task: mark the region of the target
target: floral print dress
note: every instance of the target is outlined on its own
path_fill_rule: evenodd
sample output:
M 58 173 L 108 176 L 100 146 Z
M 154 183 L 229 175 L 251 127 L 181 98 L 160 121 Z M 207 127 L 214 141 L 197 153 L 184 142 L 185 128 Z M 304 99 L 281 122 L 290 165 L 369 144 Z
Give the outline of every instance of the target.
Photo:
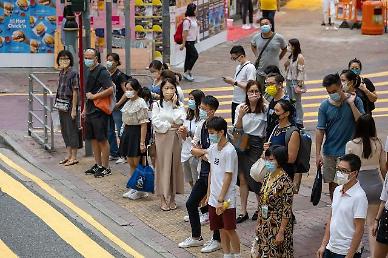
M 265 186 L 268 183 L 269 175 L 266 176 L 260 192 L 260 197 L 258 219 L 256 234 L 257 238 L 256 249 L 257 258 L 294 258 L 293 249 L 293 228 L 292 213 L 293 191 L 293 184 L 291 180 L 283 170 L 279 177 L 275 179 L 268 193 L 268 201 L 264 202 L 263 194 L 264 196 Z M 289 220 L 285 230 L 283 243 L 276 245 L 275 242 L 276 236 L 280 228 L 281 222 L 283 218 L 288 218 Z M 262 205 L 268 205 L 268 218 L 266 219 L 262 216 L 261 209 Z

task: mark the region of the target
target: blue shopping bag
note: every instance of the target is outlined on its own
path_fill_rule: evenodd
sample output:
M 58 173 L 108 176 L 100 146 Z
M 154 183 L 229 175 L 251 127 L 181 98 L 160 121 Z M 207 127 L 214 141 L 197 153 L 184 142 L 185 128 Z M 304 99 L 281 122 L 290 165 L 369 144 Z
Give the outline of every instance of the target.
M 154 171 L 147 163 L 145 166 L 140 162 L 133 173 L 133 174 L 128 181 L 126 187 L 129 188 L 139 191 L 145 192 L 149 192 L 154 193 Z

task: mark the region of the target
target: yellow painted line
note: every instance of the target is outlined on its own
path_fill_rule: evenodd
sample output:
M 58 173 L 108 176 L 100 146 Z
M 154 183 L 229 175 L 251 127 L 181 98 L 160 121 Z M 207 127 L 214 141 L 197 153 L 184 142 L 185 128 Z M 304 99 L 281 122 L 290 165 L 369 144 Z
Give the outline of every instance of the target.
M 326 88 L 322 87 L 319 88 L 307 89 L 308 92 L 326 92 Z M 379 87 L 388 86 L 388 81 L 386 81 L 382 82 L 374 83 L 375 88 L 376 87 Z M 378 92 L 376 88 L 377 94 Z
M 91 225 L 97 230 L 122 249 L 129 254 L 137 258 L 143 258 L 144 256 L 139 253 L 132 248 L 111 232 L 101 224 L 97 221 L 89 214 L 75 205 L 70 201 L 38 177 L 32 174 L 23 168 L 18 165 L 6 156 L 0 153 L 0 159 L 13 169 L 17 171 L 24 176 L 28 178 L 49 194 L 70 209 L 81 218 L 83 219 Z
M 321 9 L 322 5 L 322 0 L 307 0 L 309 1 L 303 0 L 292 0 L 288 2 L 285 7 L 289 9 L 300 10 L 317 10 Z
M 30 191 L 23 185 L 0 169 L 0 184 L 2 191 L 6 193 L 23 205 L 47 224 L 51 228 L 66 242 L 84 257 L 113 257 L 110 253 L 105 250 L 71 222 L 62 214 Z
M 319 103 L 303 104 L 303 107 L 306 108 L 319 107 L 321 103 L 320 101 Z M 388 102 L 388 98 L 383 98 L 385 99 L 379 99 L 375 102 L 378 103 L 386 103 Z
M 0 238 L 0 257 L 15 258 L 19 257 L 3 242 Z

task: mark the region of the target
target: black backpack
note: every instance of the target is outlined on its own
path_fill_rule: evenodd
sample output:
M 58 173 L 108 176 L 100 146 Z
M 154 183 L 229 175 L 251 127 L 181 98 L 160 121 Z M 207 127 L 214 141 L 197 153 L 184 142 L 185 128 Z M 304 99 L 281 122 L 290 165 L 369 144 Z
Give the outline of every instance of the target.
M 310 169 L 310 162 L 311 152 L 312 140 L 310 135 L 304 130 L 300 130 L 295 126 L 291 126 L 287 129 L 285 139 L 286 143 L 286 147 L 287 146 L 292 134 L 294 131 L 298 131 L 298 132 L 300 136 L 300 145 L 296 161 L 295 162 L 296 173 L 307 173 Z

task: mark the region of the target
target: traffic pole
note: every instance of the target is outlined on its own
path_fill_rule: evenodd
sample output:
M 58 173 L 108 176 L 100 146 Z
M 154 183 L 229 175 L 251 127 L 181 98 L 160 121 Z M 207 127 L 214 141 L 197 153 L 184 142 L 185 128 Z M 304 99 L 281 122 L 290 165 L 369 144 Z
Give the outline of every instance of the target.
M 106 6 L 105 4 L 106 10 L 106 44 L 107 54 L 110 53 L 112 53 L 112 0 L 106 0 Z
M 163 32 L 162 30 L 163 40 L 163 62 L 169 64 L 170 62 L 170 12 L 169 8 L 170 4 L 170 1 L 163 0 L 162 5 L 162 24 Z
M 130 75 L 131 73 L 131 58 L 130 60 L 131 54 L 131 39 L 130 20 L 130 0 L 125 0 L 124 5 L 125 28 L 125 54 L 126 70 L 126 74 Z

